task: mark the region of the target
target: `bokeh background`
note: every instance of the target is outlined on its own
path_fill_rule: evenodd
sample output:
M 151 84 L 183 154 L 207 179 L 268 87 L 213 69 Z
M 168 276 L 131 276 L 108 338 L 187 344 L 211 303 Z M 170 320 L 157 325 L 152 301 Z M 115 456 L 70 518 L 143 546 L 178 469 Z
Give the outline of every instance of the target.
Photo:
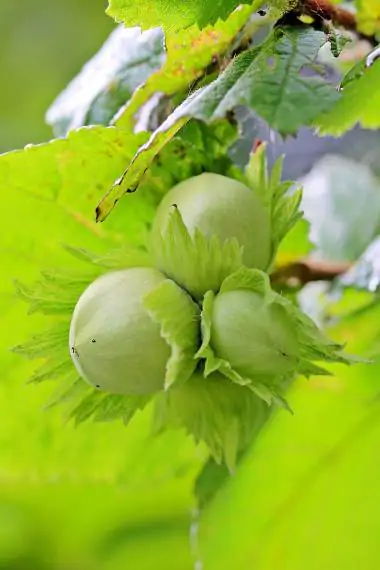
M 114 26 L 113 22 L 105 13 L 106 2 L 101 0 L 58 0 L 53 2 L 46 0 L 16 0 L 11 2 L 1 1 L 0 7 L 0 152 L 47 140 L 51 135 L 51 130 L 44 122 L 45 112 L 56 96 L 79 71 L 88 58 L 96 52 Z

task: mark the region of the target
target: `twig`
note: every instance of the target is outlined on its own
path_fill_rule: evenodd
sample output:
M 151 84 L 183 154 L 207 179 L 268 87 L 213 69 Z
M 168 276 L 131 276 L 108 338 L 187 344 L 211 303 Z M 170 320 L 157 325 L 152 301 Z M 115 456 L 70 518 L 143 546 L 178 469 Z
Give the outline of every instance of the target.
M 276 270 L 271 276 L 271 280 L 272 284 L 285 284 L 294 287 L 305 285 L 310 282 L 323 281 L 332 281 L 344 273 L 350 268 L 351 264 L 346 262 L 333 262 L 321 261 L 309 259 L 291 263 Z
M 287 13 L 277 22 L 276 26 L 287 24 L 289 25 L 296 24 L 300 16 L 305 15 L 313 18 L 313 22 L 312 26 L 317 29 L 324 30 L 326 20 L 332 22 L 335 26 L 343 28 L 356 34 L 361 39 L 367 40 L 374 47 L 378 43 L 374 35 L 368 35 L 360 31 L 356 17 L 351 11 L 335 5 L 329 0 L 300 0 L 297 7 Z

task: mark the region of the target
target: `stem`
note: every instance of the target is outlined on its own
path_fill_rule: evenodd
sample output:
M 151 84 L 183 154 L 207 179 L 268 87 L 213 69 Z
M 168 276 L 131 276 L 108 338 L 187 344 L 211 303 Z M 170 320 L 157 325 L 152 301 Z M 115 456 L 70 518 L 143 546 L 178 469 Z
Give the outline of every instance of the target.
M 271 276 L 271 282 L 274 284 L 287 284 L 293 286 L 301 286 L 310 282 L 321 281 L 332 281 L 344 273 L 349 269 L 351 264 L 347 262 L 333 262 L 321 261 L 309 259 L 288 264 L 276 270 Z
M 300 0 L 298 6 L 294 9 L 284 14 L 277 25 L 285 24 L 292 25 L 299 23 L 298 16 L 307 15 L 314 19 L 312 25 L 314 28 L 323 30 L 326 21 L 332 22 L 335 26 L 343 28 L 356 34 L 361 39 L 365 39 L 373 46 L 377 45 L 376 37 L 373 35 L 368 35 L 360 31 L 356 17 L 352 12 L 344 8 L 335 5 L 329 0 Z

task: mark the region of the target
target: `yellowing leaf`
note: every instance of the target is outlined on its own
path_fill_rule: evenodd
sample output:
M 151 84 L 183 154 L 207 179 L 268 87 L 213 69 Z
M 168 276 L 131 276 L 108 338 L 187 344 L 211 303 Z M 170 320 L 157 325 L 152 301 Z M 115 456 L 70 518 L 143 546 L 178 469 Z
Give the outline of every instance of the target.
M 184 89 L 202 75 L 206 67 L 223 54 L 249 17 L 252 12 L 252 7 L 243 6 L 238 10 L 232 13 L 226 21 L 219 21 L 213 26 L 208 26 L 200 31 L 196 25 L 192 26 L 185 31 L 169 34 L 166 39 L 167 59 L 161 68 L 150 76 L 135 92 L 131 99 L 121 111 L 115 122 L 120 127 L 126 128 L 130 127 L 134 115 L 149 98 L 157 92 L 172 95 Z

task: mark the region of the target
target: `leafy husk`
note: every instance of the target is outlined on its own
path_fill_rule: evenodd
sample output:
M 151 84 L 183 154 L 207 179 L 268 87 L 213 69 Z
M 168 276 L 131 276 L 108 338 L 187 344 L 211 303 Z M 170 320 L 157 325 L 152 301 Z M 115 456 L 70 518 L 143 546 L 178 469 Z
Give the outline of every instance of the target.
M 261 297 L 263 307 L 270 310 L 267 314 L 280 315 L 289 330 L 276 330 L 274 321 L 272 337 L 275 343 L 281 341 L 281 335 L 286 334 L 290 335 L 296 349 L 290 353 L 290 367 L 277 373 L 243 374 L 234 368 L 233 364 L 224 358 L 220 358 L 213 344 L 212 322 L 216 296 L 211 292 L 206 294 L 203 303 L 201 319 L 202 344 L 196 356 L 205 360 L 204 368 L 206 377 L 215 372 L 219 372 L 234 383 L 247 387 L 268 403 L 275 402 L 288 407 L 283 393 L 296 374 L 301 374 L 305 376 L 330 374 L 328 371 L 315 362 L 336 362 L 348 364 L 356 360 L 344 354 L 342 345 L 331 341 L 322 333 L 311 319 L 305 315 L 286 298 L 271 290 L 268 274 L 258 270 L 243 267 L 225 279 L 218 295 L 234 291 L 247 291 Z M 241 339 L 232 338 L 230 342 L 235 343 Z M 240 331 L 243 336 L 245 331 Z
M 190 235 L 184 223 L 177 207 L 173 206 L 169 213 L 166 227 L 162 233 L 154 233 L 152 244 L 153 258 L 157 267 L 184 288 L 196 299 L 201 299 L 207 290 L 217 291 L 224 279 L 242 265 L 242 248 L 236 239 L 228 239 L 222 244 L 217 236 L 207 238 L 200 232 L 196 230 L 193 236 Z
M 233 383 L 228 378 L 217 372 L 205 377 L 199 369 L 186 383 L 175 388 L 157 399 L 157 405 L 156 414 L 159 419 L 159 424 L 166 427 L 171 424 L 177 427 L 184 427 L 188 433 L 192 435 L 196 442 L 205 441 L 216 462 L 220 464 L 224 461 L 230 472 L 234 471 L 238 454 L 251 440 L 258 429 L 268 417 L 270 409 L 259 397 L 250 390 Z

